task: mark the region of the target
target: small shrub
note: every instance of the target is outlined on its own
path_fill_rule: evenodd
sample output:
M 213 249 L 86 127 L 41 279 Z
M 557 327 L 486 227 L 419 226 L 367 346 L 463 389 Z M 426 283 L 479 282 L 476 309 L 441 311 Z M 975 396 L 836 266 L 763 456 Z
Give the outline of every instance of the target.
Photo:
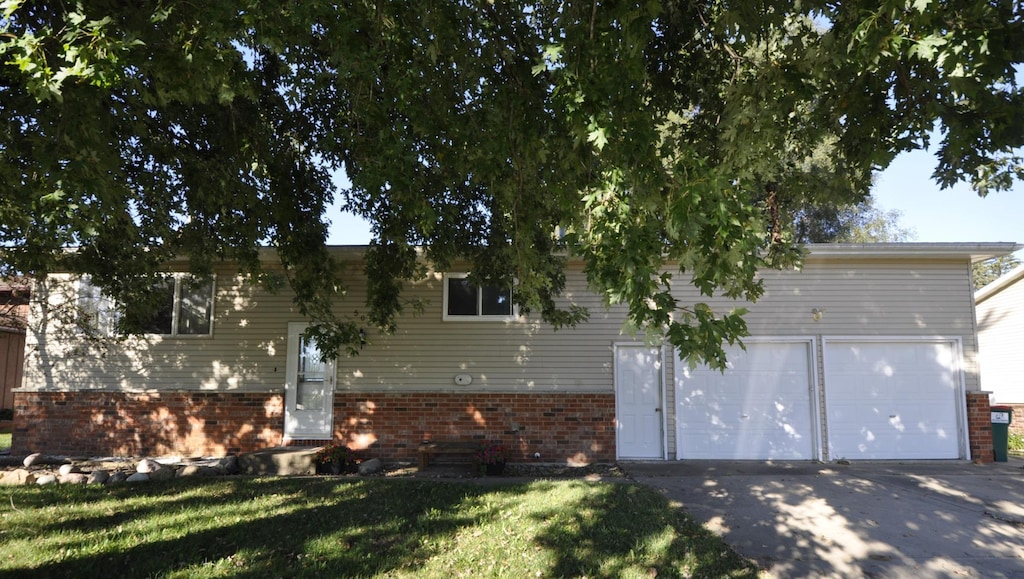
M 1024 452 L 1024 435 L 1018 433 L 1010 432 L 1008 435 L 1008 450 L 1014 452 Z
M 353 458 L 351 450 L 347 446 L 331 442 L 318 450 L 315 455 L 316 462 L 320 464 L 329 464 L 338 462 L 344 464 L 352 462 Z

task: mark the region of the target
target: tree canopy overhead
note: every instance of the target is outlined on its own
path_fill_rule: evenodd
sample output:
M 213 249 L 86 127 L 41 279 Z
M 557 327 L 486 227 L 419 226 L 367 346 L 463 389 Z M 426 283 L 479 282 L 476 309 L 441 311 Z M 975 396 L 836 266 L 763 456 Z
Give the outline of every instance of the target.
M 787 265 L 796 255 L 786 207 L 863 201 L 872 175 L 902 151 L 920 148 L 940 126 L 939 163 L 933 176 L 942 186 L 968 179 L 979 193 L 1006 188 L 1020 175 L 1024 117 L 1015 68 L 1024 60 L 1024 23 L 1019 2 L 822 1 L 620 2 L 366 1 L 68 2 L 0 1 L 0 244 L 4 269 L 41 275 L 57 270 L 87 273 L 119 302 L 145 291 L 169 259 L 185 255 L 200 274 L 219 260 L 237 262 L 244 273 L 260 274 L 259 245 L 276 247 L 302 312 L 318 322 L 318 337 L 328 349 L 359 339 L 355 324 L 330 307 L 345 285 L 325 246 L 325 207 L 336 197 L 374 225 L 365 268 L 370 281 L 369 320 L 387 330 L 402 307 L 401 288 L 428 262 L 440 269 L 467 258 L 477 279 L 515 284 L 519 307 L 558 326 L 580 322 L 587 314 L 558 300 L 564 281 L 564 254 L 581 257 L 591 286 L 610 302 L 625 302 L 636 327 L 667 336 L 684 354 L 722 363 L 722 343 L 745 332 L 740 312 L 714 313 L 701 304 L 678 304 L 669 291 L 672 283 L 692 283 L 703 292 L 756 300 L 762 290 L 753 275 L 763 265 Z M 340 191 L 329 176 L 342 168 L 352 186 Z M 679 267 L 663 275 L 664 257 Z

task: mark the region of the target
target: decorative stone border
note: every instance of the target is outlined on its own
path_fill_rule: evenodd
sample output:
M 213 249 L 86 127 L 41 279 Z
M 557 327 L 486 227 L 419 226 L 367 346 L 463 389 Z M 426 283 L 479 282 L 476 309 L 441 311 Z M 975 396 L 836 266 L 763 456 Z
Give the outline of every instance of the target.
M 239 474 L 238 458 L 232 455 L 221 458 L 195 459 L 120 459 L 116 458 L 104 459 L 76 460 L 58 457 L 50 457 L 36 453 L 23 458 L 20 468 L 0 472 L 0 485 L 94 484 L 101 485 L 166 480 L 176 477 L 206 477 Z

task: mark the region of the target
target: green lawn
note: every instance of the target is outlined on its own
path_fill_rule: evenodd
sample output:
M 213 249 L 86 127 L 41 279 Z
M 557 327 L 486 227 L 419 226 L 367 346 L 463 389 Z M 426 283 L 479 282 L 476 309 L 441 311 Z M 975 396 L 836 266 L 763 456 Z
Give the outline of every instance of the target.
M 0 576 L 267 577 L 328 577 L 332 576 L 443 577 L 756 577 L 756 568 L 654 491 L 634 484 L 591 483 L 577 480 L 495 485 L 409 479 L 342 479 L 238 478 L 234 477 L 106 487 L 64 486 L 0 487 L 0 560 Z
M 12 443 L 12 433 L 0 433 L 0 450 L 2 450 L 10 447 Z

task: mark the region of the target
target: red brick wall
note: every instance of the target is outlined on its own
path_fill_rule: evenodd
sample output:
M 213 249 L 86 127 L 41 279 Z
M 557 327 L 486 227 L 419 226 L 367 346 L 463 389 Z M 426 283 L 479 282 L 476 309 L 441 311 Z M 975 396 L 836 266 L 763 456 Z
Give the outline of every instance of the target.
M 84 392 L 16 392 L 13 454 L 36 452 L 59 455 L 220 455 L 282 445 L 283 405 L 281 394 L 181 392 L 143 393 Z M 360 394 L 336 393 L 334 405 L 335 437 L 355 448 L 368 448 L 367 455 L 388 459 L 415 459 L 417 446 L 425 437 L 434 440 L 498 440 L 511 445 L 514 460 L 531 460 L 538 451 L 543 462 L 614 462 L 615 454 L 614 395 L 609 394 L 448 394 L 438 393 L 404 394 Z M 308 441 L 292 441 L 298 445 Z
M 334 405 L 335 435 L 354 449 L 370 448 L 368 455 L 399 459 L 415 459 L 417 447 L 422 440 L 497 440 L 512 446 L 512 460 L 533 460 L 534 454 L 540 452 L 542 462 L 615 462 L 615 403 L 613 394 L 576 394 L 572 393 L 518 394 L 511 393 L 477 394 L 418 393 L 414 394 L 358 394 L 336 393 Z
M 15 415 L 12 448 L 13 455 L 35 452 L 58 455 L 91 456 L 136 456 L 153 455 L 217 456 L 281 445 L 283 424 L 283 399 L 278 393 L 192 392 L 135 393 L 97 392 L 15 392 Z
M 991 414 L 988 393 L 969 392 L 966 394 L 970 453 L 971 459 L 980 462 L 994 462 L 993 442 L 991 424 Z
M 170 392 L 150 393 L 81 392 L 15 392 L 15 416 L 12 454 L 24 454 L 37 451 L 55 455 L 114 456 L 168 455 L 221 455 L 283 445 L 283 399 L 279 393 Z M 514 460 L 533 460 L 534 453 L 540 453 L 542 462 L 613 462 L 615 458 L 614 395 L 609 394 L 490 394 L 398 393 L 364 394 L 336 393 L 334 406 L 335 438 L 379 458 L 415 460 L 417 445 L 423 440 L 498 440 L 511 445 Z M 994 459 L 988 394 L 970 392 L 967 397 L 971 460 L 990 462 Z M 1024 405 L 1015 406 L 1013 428 L 1024 429 Z
M 1013 408 L 1011 422 L 1009 427 L 1009 431 L 1017 434 L 1024 435 L 1024 404 L 1009 404 L 1006 406 L 1010 406 Z

